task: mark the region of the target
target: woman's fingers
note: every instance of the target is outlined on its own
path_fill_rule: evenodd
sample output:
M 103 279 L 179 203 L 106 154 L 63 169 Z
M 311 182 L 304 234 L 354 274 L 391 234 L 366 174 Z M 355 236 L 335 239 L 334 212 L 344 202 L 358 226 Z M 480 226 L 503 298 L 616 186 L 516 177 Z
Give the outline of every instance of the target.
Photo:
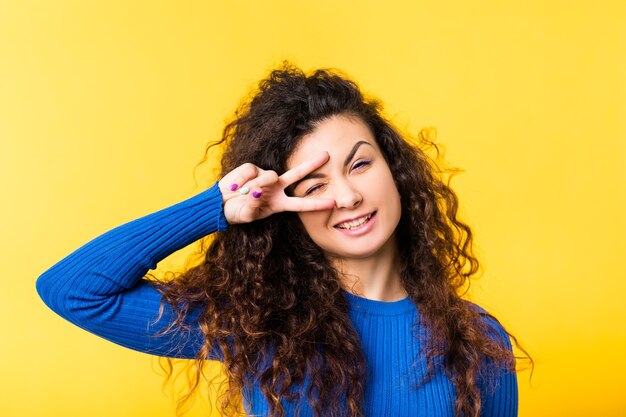
M 256 198 L 260 197 L 264 187 L 269 187 L 276 184 L 278 182 L 279 178 L 276 172 L 271 170 L 267 171 L 261 170 L 261 173 L 253 180 L 244 185 L 249 188 L 252 196 Z
M 269 215 L 276 211 L 276 194 L 282 194 L 282 188 L 278 180 L 278 176 L 275 171 L 264 170 L 251 163 L 246 163 L 236 168 L 224 176 L 219 182 L 224 204 L 224 213 L 229 223 L 247 223 Z M 268 199 L 262 198 L 265 194 L 269 195 Z
M 222 178 L 219 183 L 220 191 L 221 189 L 223 195 L 231 193 L 235 191 L 240 191 L 245 185 L 245 184 L 258 176 L 260 171 L 258 167 L 250 163 L 245 163 L 230 172 Z
M 326 210 L 332 209 L 335 205 L 335 200 L 331 199 L 321 198 L 310 198 L 290 197 L 286 197 L 284 204 L 284 211 L 300 212 Z
M 247 194 L 254 188 L 260 188 L 275 184 L 276 182 L 280 181 L 283 189 L 294 183 L 302 179 L 312 172 L 326 163 L 330 155 L 326 152 L 322 152 L 310 160 L 306 161 L 287 171 L 279 177 L 274 171 L 266 171 L 251 163 L 246 163 L 242 165 L 225 175 L 219 183 L 220 188 L 223 194 L 228 194 L 237 191 L 241 192 L 242 188 L 247 188 L 243 194 Z
M 251 163 L 243 164 L 225 175 L 219 183 L 224 202 L 224 213 L 229 223 L 245 223 L 260 219 L 281 211 L 287 211 L 300 212 L 332 209 L 335 205 L 335 201 L 330 199 L 288 197 L 285 193 L 286 188 L 305 177 L 326 163 L 329 158 L 328 152 L 323 152 L 289 170 L 279 177 L 275 171 L 262 169 Z
M 280 176 L 280 180 L 286 187 L 302 179 L 315 170 L 323 165 L 329 160 L 330 156 L 328 152 L 324 151 L 315 156 L 311 159 L 300 164 L 287 171 Z

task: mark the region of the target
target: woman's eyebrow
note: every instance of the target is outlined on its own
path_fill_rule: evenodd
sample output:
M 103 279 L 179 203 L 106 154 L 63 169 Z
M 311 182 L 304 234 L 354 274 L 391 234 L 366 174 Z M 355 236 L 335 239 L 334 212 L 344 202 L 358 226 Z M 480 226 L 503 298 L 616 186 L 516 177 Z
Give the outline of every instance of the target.
M 365 141 L 358 141 L 352 148 L 350 152 L 346 158 L 344 162 L 344 167 L 348 165 L 354 156 L 359 147 L 364 144 L 371 146 L 372 146 L 369 142 Z

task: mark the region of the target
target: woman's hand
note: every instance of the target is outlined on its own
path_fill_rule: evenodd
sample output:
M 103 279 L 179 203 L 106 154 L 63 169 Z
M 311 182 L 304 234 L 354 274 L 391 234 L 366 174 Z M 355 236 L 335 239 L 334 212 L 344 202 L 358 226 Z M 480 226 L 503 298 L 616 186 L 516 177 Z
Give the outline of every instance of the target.
M 236 168 L 223 177 L 218 183 L 224 200 L 224 214 L 229 224 L 246 223 L 261 219 L 282 211 L 288 211 L 299 212 L 331 209 L 336 205 L 333 199 L 288 197 L 285 193 L 285 189 L 326 163 L 330 157 L 326 151 L 309 160 L 291 169 L 279 177 L 275 171 L 264 170 L 250 163 L 244 164 Z

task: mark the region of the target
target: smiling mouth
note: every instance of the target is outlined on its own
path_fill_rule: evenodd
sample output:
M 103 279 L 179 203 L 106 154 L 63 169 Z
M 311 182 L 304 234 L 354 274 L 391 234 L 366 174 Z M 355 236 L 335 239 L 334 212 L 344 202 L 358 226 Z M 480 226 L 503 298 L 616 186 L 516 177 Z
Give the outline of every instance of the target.
M 369 221 L 373 216 L 377 212 L 375 211 L 365 216 L 364 216 L 351 221 L 341 223 L 335 226 L 337 228 L 347 230 L 355 230 L 359 228 Z

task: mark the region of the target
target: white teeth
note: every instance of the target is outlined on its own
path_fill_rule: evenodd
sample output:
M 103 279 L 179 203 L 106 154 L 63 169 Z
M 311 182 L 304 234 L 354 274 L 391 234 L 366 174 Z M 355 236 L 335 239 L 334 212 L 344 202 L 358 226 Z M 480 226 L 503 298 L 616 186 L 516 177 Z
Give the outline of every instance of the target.
M 372 214 L 368 214 L 368 215 L 352 221 L 342 223 L 336 226 L 339 228 L 351 230 L 353 230 L 357 228 L 369 220 L 372 216 Z

